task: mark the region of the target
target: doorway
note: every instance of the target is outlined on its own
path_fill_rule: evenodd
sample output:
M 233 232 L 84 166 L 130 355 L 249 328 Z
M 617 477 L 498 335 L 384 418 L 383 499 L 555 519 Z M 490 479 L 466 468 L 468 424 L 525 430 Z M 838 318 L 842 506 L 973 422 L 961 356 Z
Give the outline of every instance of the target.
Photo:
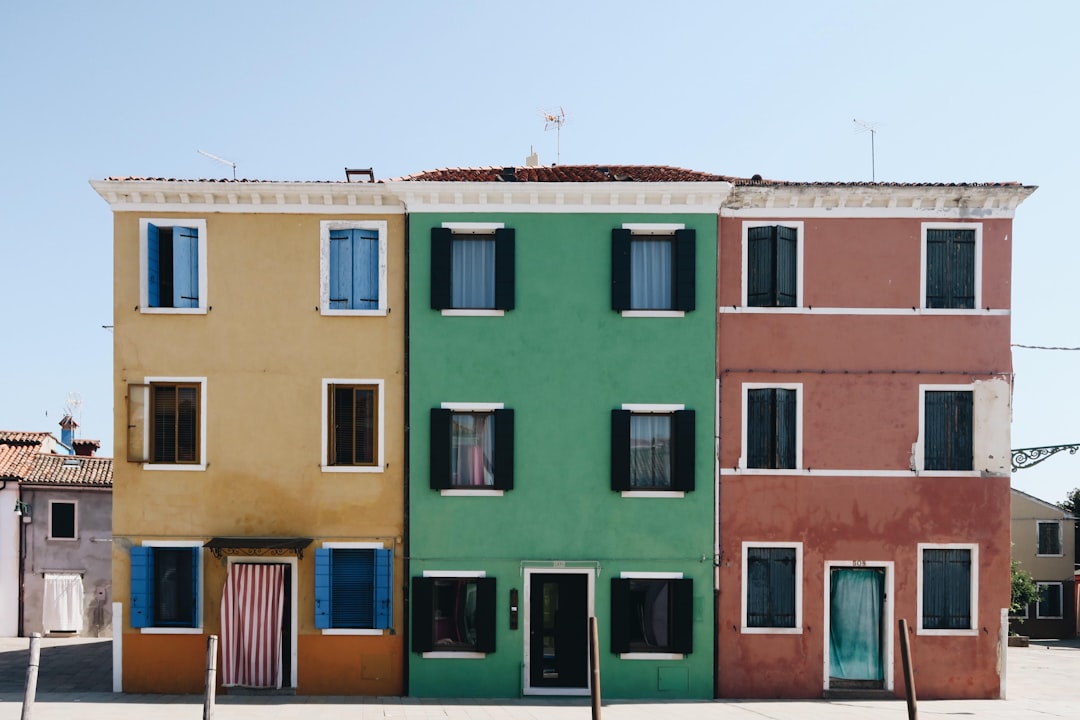
M 587 694 L 589 686 L 588 619 L 592 608 L 592 571 L 548 571 L 526 570 L 527 603 L 526 616 L 528 622 L 525 647 L 526 684 L 525 692 L 531 694 Z
M 884 566 L 870 566 L 850 564 L 827 567 L 826 608 L 827 646 L 825 650 L 826 660 L 826 689 L 892 689 L 892 662 L 891 607 L 890 602 L 891 568 Z
M 295 688 L 297 675 L 297 617 L 296 560 L 291 558 L 229 557 L 226 588 L 222 600 L 222 680 L 227 684 L 260 688 Z M 226 679 L 226 664 L 231 656 L 238 671 L 231 684 Z M 278 601 L 280 613 L 273 611 Z M 236 583 L 230 588 L 229 581 Z M 280 649 L 275 652 L 275 643 Z M 279 656 L 276 662 L 271 658 Z

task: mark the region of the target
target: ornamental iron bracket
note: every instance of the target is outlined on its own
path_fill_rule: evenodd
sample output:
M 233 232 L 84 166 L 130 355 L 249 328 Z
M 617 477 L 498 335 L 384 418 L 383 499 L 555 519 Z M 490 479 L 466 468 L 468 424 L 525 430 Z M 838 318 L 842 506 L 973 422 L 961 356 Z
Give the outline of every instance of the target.
M 1012 472 L 1031 467 L 1042 462 L 1054 454 L 1067 450 L 1071 455 L 1075 455 L 1080 449 L 1080 444 L 1044 446 L 1031 448 L 1015 449 L 1011 450 L 1011 460 Z

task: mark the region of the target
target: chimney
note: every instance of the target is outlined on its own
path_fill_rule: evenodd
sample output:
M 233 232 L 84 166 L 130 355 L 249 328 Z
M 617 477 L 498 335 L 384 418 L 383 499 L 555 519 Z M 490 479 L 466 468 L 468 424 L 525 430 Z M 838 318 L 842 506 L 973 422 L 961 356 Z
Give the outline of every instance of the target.
M 74 431 L 79 425 L 70 415 L 65 414 L 59 424 L 62 429 L 61 436 L 61 442 L 69 448 L 73 449 L 74 437 Z
M 97 440 L 80 439 L 73 440 L 75 455 L 85 457 L 93 457 L 100 448 L 101 442 Z
M 528 167 L 539 167 L 540 163 L 538 153 L 535 152 L 532 146 L 530 146 L 530 154 L 525 160 L 525 165 Z

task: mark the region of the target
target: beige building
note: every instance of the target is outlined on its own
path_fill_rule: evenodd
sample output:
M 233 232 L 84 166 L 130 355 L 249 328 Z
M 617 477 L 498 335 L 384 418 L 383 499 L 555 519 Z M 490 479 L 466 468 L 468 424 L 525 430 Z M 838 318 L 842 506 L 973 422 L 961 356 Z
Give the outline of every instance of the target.
M 1070 638 L 1077 634 L 1077 612 L 1074 573 L 1076 519 L 1055 505 L 1012 488 L 1011 505 L 1012 558 L 1021 562 L 1020 568 L 1030 573 L 1043 592 L 1042 600 L 1029 606 L 1010 620 L 1010 631 L 1037 638 Z

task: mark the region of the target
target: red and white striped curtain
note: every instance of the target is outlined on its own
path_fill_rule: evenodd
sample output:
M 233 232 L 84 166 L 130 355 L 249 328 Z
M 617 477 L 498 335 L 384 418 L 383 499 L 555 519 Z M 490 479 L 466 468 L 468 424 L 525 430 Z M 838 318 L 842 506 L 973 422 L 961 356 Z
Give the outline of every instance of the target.
M 259 688 L 281 688 L 281 634 L 284 597 L 284 566 L 279 564 L 234 564 L 230 567 L 224 590 L 221 608 L 221 652 L 223 685 Z

